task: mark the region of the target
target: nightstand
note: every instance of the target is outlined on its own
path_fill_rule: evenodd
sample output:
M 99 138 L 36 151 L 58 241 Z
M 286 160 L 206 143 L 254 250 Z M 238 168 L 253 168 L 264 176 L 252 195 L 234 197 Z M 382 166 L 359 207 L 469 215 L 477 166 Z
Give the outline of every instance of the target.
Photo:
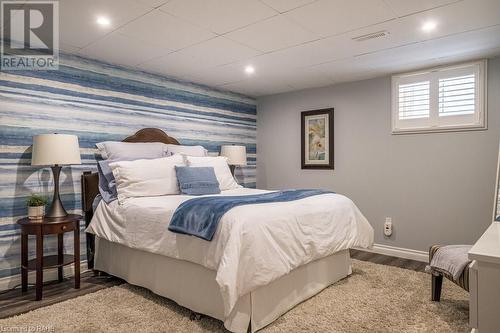
M 26 292 L 28 284 L 28 270 L 36 270 L 36 300 L 42 300 L 43 274 L 43 269 L 54 268 L 58 268 L 58 279 L 61 283 L 63 279 L 63 266 L 74 263 L 75 289 L 80 288 L 80 221 L 83 217 L 81 215 L 69 214 L 68 216 L 57 218 L 46 218 L 35 220 L 24 218 L 17 221 L 21 228 L 21 266 L 22 292 Z M 58 251 L 57 255 L 43 256 L 43 241 L 44 235 L 57 234 L 58 242 Z M 63 254 L 63 234 L 70 231 L 74 231 L 74 255 Z M 36 258 L 28 261 L 28 235 L 36 235 Z

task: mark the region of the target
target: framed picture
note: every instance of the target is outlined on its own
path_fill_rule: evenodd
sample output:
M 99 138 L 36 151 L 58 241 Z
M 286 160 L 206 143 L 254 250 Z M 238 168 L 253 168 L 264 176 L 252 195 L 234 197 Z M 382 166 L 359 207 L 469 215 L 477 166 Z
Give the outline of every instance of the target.
M 302 169 L 334 169 L 334 108 L 323 109 L 310 111 L 305 111 L 301 112 L 301 163 Z

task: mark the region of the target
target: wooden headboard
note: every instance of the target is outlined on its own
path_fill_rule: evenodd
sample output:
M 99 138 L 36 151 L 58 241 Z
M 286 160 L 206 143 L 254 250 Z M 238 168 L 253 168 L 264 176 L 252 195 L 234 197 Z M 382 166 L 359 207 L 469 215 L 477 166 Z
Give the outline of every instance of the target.
M 82 211 L 84 216 L 86 228 L 89 224 L 93 215 L 92 205 L 95 198 L 99 192 L 98 187 L 99 180 L 97 172 L 84 171 L 81 177 L 81 189 Z M 160 129 L 154 128 L 145 128 L 138 131 L 134 134 L 121 141 L 133 143 L 136 142 L 156 142 L 179 145 L 180 143 L 174 138 L 168 135 Z M 86 237 L 87 245 L 87 261 L 89 269 L 93 269 L 94 265 L 95 241 L 94 235 L 87 233 Z

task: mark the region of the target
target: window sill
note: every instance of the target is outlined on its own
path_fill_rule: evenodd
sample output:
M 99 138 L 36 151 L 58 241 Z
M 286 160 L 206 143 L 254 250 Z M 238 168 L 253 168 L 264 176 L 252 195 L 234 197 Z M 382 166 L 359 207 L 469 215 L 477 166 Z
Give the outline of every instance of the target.
M 456 132 L 479 131 L 484 131 L 488 129 L 486 125 L 482 126 L 474 125 L 475 126 L 459 127 L 440 127 L 436 128 L 414 129 L 393 129 L 391 133 L 393 135 L 416 134 L 435 133 L 452 132 Z

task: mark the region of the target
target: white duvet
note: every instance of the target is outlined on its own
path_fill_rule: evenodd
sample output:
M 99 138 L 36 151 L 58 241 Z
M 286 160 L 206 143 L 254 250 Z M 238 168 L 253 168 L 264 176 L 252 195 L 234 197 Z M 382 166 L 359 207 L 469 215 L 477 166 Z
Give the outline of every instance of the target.
M 102 238 L 134 248 L 196 263 L 216 271 L 216 280 L 220 287 L 224 302 L 226 317 L 231 312 L 239 297 L 288 273 L 299 266 L 342 250 L 354 247 L 370 247 L 373 243 L 373 229 L 354 203 L 346 197 L 338 194 L 324 194 L 295 201 L 240 206 L 232 209 L 223 216 L 212 241 L 207 241 L 191 236 L 173 233 L 166 229 L 177 206 L 192 196 L 175 195 L 152 197 L 130 198 L 121 204 L 116 201 L 109 204 L 100 203 L 87 230 Z M 262 190 L 240 188 L 233 190 L 223 191 L 222 195 L 245 195 L 269 192 Z

